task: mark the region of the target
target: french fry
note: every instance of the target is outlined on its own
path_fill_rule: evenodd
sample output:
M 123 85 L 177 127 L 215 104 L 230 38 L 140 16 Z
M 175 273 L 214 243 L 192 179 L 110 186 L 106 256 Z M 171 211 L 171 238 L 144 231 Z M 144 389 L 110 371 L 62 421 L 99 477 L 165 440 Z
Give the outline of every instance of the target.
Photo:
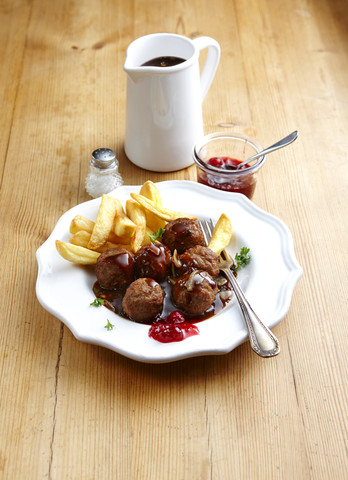
M 134 233 L 136 226 L 134 222 L 129 218 L 127 216 L 124 211 L 121 201 L 117 200 L 116 211 L 116 215 L 113 228 L 116 235 L 120 238 L 125 238 L 129 241 Z
M 82 231 L 91 234 L 93 230 L 95 223 L 87 218 L 77 214 L 71 222 L 70 227 L 70 233 L 74 235 Z M 112 243 L 117 244 L 129 244 L 130 238 L 117 236 L 113 231 L 111 231 L 107 240 Z M 87 243 L 86 245 L 81 245 L 87 247 Z
M 142 227 L 138 225 L 135 230 L 133 235 L 131 239 L 131 244 L 130 242 L 132 252 L 135 253 L 136 253 L 143 244 L 144 236 L 144 231 Z
M 73 234 L 69 240 L 69 243 L 87 248 L 90 238 L 91 234 L 85 231 L 80 231 L 74 234 Z M 106 243 L 94 251 L 96 251 L 100 253 L 102 253 L 107 250 L 113 249 L 118 247 L 122 247 L 127 249 L 127 250 L 131 251 L 131 246 L 132 245 L 128 244 L 115 243 L 108 241 Z
M 100 253 L 90 250 L 84 247 L 75 245 L 57 240 L 56 241 L 56 248 L 59 254 L 65 259 L 76 264 L 89 265 L 93 265 L 96 263 Z
M 140 225 L 146 228 L 146 220 L 145 211 L 142 206 L 141 206 L 136 202 L 132 200 L 127 200 L 126 203 L 126 212 L 128 216 L 136 225 Z
M 139 194 L 131 193 L 132 200 L 127 200 L 124 209 L 120 200 L 106 195 L 102 196 L 97 218 L 95 222 L 81 215 L 77 215 L 72 219 L 69 230 L 72 235 L 68 243 L 57 240 L 56 245 L 57 250 L 62 257 L 71 262 L 81 264 L 95 264 L 100 254 L 106 250 L 121 246 L 133 253 L 137 252 L 141 246 L 151 242 L 151 234 L 164 227 L 167 222 L 182 217 L 197 219 L 194 216 L 174 211 L 163 207 L 163 203 L 159 190 L 153 182 L 147 181 L 141 186 Z M 213 235 L 210 245 L 214 248 L 222 250 L 226 244 Z M 227 235 L 226 224 L 219 220 L 221 224 L 219 237 L 226 230 L 223 236 Z
M 96 223 L 92 221 L 81 215 L 76 215 L 71 222 L 70 227 L 70 233 L 73 234 L 77 233 L 77 232 L 82 230 L 87 232 L 92 233 L 95 224 Z
M 159 191 L 155 184 L 151 181 L 146 181 L 142 186 L 139 193 L 153 202 L 157 205 L 159 206 L 163 206 L 162 199 Z
M 116 244 L 123 244 L 125 245 L 129 244 L 130 240 L 130 237 L 123 236 L 121 237 L 118 236 L 112 231 L 109 236 L 107 241 Z
M 80 230 L 72 235 L 69 240 L 69 243 L 87 248 L 88 248 L 88 244 L 90 240 L 91 235 L 92 234 L 88 232 L 83 230 Z
M 132 200 L 126 200 L 126 212 L 129 218 L 136 224 L 136 228 L 132 236 L 131 240 L 131 244 L 133 252 L 137 252 L 142 245 L 146 232 L 146 217 L 145 212 L 142 206 L 141 206 L 136 202 Z
M 150 211 L 151 212 L 161 219 L 167 222 L 175 219 L 184 217 L 189 218 L 195 219 L 197 218 L 191 215 L 173 211 L 166 208 L 160 206 L 156 206 L 152 201 L 141 195 L 134 193 L 130 193 L 131 197 L 144 207 L 146 211 Z
M 232 227 L 230 220 L 224 212 L 220 217 L 216 224 L 209 242 L 208 247 L 212 250 L 218 255 L 227 247 L 231 240 L 233 232 Z
M 155 184 L 150 181 L 146 181 L 143 185 L 140 190 L 140 194 L 148 199 L 153 202 L 156 207 L 162 207 L 163 205 L 161 196 L 159 191 Z M 145 210 L 146 220 L 148 227 L 154 232 L 161 228 L 164 228 L 165 224 L 165 221 L 159 217 L 149 210 Z
M 98 213 L 97 219 L 94 226 L 88 246 L 89 249 L 95 250 L 101 247 L 107 240 L 112 230 L 114 224 L 117 207 L 118 200 L 110 196 L 103 195 Z

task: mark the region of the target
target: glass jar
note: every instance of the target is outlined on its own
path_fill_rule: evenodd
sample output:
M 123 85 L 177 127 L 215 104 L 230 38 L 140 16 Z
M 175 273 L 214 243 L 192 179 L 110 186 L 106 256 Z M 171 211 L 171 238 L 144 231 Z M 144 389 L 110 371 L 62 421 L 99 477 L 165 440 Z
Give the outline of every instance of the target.
M 255 190 L 258 173 L 265 161 L 265 156 L 260 157 L 255 164 L 251 165 L 247 164 L 236 171 L 236 166 L 262 150 L 263 148 L 257 141 L 243 134 L 238 134 L 223 132 L 208 135 L 202 138 L 195 146 L 193 150 L 193 158 L 196 164 L 197 170 L 197 181 L 210 187 L 223 191 L 240 193 L 245 195 L 251 199 Z

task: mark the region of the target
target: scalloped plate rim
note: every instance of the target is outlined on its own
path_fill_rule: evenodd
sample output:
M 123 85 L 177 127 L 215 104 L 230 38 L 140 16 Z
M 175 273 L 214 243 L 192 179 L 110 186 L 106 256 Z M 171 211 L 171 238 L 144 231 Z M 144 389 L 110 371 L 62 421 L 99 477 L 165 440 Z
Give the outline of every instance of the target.
M 55 239 L 61 239 L 56 235 L 60 230 L 65 231 L 67 237 L 71 219 L 78 213 L 85 214 L 85 210 L 97 212 L 101 197 L 74 206 L 61 215 L 52 232 L 44 243 L 38 248 L 36 255 L 38 266 L 38 272 L 36 284 L 36 295 L 42 307 L 65 324 L 77 340 L 101 346 L 112 350 L 131 359 L 147 363 L 165 363 L 203 355 L 222 355 L 230 352 L 248 338 L 237 304 L 233 302 L 218 315 L 198 324 L 201 334 L 195 337 L 191 337 L 183 341 L 169 344 L 160 344 L 151 339 L 146 334 L 146 340 L 153 348 L 145 350 L 140 349 L 136 350 L 125 347 L 115 339 L 114 331 L 108 332 L 102 328 L 93 333 L 94 323 L 90 333 L 86 333 L 77 320 L 70 320 L 70 312 L 64 313 L 63 309 L 55 307 L 51 298 L 43 291 L 45 277 L 50 278 L 51 272 L 46 273 L 48 260 L 65 262 L 65 265 L 73 265 L 60 258 L 54 247 Z M 302 274 L 302 270 L 295 256 L 293 240 L 290 230 L 282 220 L 260 208 L 243 195 L 235 193 L 219 191 L 189 180 L 170 180 L 156 183 L 164 200 L 164 205 L 174 210 L 186 211 L 175 207 L 174 202 L 166 203 L 166 199 L 174 191 L 174 199 L 178 201 L 177 192 L 183 190 L 192 195 L 198 195 L 203 203 L 205 198 L 210 203 L 221 203 L 226 208 L 219 210 L 219 214 L 226 210 L 233 209 L 238 210 L 263 227 L 276 233 L 279 237 L 281 249 L 277 251 L 284 263 L 283 267 L 286 278 L 279 288 L 280 304 L 277 309 L 272 311 L 273 317 L 271 321 L 265 322 L 271 329 L 283 320 L 289 310 L 294 289 Z M 224 339 L 220 338 L 211 345 L 205 341 L 201 342 L 202 332 L 206 329 L 206 325 L 223 318 L 227 331 L 231 327 L 226 321 L 227 316 L 234 317 L 239 326 L 237 331 L 228 332 L 230 336 Z M 139 185 L 127 185 L 110 192 L 109 195 L 129 198 L 129 193 L 140 189 Z M 129 321 L 110 312 L 119 322 L 128 322 L 125 328 L 126 331 L 134 329 L 145 332 L 150 327 Z M 255 287 L 248 291 L 249 283 L 246 283 L 246 293 L 252 304 L 253 293 Z M 231 217 L 233 227 L 239 232 L 246 227 L 240 224 L 235 224 Z M 203 218 L 205 214 L 193 212 L 194 208 L 188 208 L 186 213 L 191 213 Z M 256 271 L 255 275 L 250 275 L 252 281 L 260 274 Z M 228 322 L 233 322 L 233 318 L 228 318 Z M 251 255 L 254 247 L 249 245 L 251 249 Z M 84 314 L 89 317 L 90 311 Z M 81 309 L 86 310 L 85 304 Z

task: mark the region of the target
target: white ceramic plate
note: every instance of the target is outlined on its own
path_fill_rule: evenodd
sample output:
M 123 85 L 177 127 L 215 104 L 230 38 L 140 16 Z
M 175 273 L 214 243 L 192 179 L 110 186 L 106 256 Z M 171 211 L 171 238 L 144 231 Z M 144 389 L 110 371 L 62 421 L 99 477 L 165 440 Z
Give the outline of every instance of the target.
M 47 241 L 37 250 L 38 274 L 36 289 L 37 298 L 43 307 L 67 326 L 78 340 L 100 345 L 132 359 L 150 363 L 163 363 L 196 356 L 228 353 L 247 339 L 247 333 L 235 298 L 218 315 L 197 324 L 200 334 L 178 342 L 163 344 L 148 337 L 149 326 L 136 323 L 119 316 L 104 307 L 89 306 L 94 299 L 92 289 L 95 279 L 93 267 L 84 267 L 73 264 L 60 257 L 55 248 L 55 240 L 68 241 L 70 222 L 75 215 L 80 214 L 92 220 L 96 220 L 101 198 L 80 204 L 66 212 L 59 220 Z M 201 218 L 211 217 L 216 221 L 222 212 L 226 213 L 232 221 L 234 236 L 228 249 L 233 256 L 244 246 L 249 247 L 252 258 L 251 263 L 240 272 L 238 279 L 250 302 L 265 324 L 271 328 L 278 324 L 288 312 L 294 287 L 303 273 L 295 257 L 291 233 L 282 221 L 260 209 L 243 195 L 219 191 L 197 183 L 188 181 L 168 181 L 157 184 L 162 196 L 164 205 L 170 209 L 191 214 Z M 132 192 L 139 192 L 139 186 L 123 186 L 109 194 L 119 198 L 124 204 Z M 108 319 L 115 327 L 111 330 L 104 329 Z

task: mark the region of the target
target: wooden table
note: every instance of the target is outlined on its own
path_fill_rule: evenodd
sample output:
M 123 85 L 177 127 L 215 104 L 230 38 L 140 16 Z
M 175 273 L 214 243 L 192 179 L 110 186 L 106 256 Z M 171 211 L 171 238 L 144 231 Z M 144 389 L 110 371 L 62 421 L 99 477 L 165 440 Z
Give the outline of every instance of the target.
M 223 479 L 347 479 L 347 392 L 347 217 L 348 5 L 344 0 L 275 0 L 161 1 L 98 0 L 44 1 L 4 0 L 0 2 L 1 114 L 0 119 L 1 237 L 1 416 L 0 477 L 6 479 Z M 116 150 L 125 184 L 140 185 L 146 180 L 195 179 L 195 167 L 168 174 L 146 172 L 129 163 L 124 153 L 126 81 L 123 65 L 127 45 L 137 37 L 162 30 L 194 37 L 207 34 L 221 43 L 222 55 L 218 71 L 204 103 L 205 133 L 222 130 L 247 133 L 267 146 L 297 128 L 301 136 L 292 146 L 272 154 L 262 172 L 253 202 L 283 220 L 293 233 L 296 255 L 305 273 L 295 289 L 289 314 L 274 330 L 283 347 L 280 356 L 266 361 L 253 353 L 247 342 L 227 355 L 195 358 L 162 365 L 141 364 L 111 351 L 77 341 L 68 328 L 42 308 L 35 296 L 37 269 L 35 251 L 47 239 L 59 217 L 69 208 L 90 198 L 83 188 L 92 150 L 102 145 Z

